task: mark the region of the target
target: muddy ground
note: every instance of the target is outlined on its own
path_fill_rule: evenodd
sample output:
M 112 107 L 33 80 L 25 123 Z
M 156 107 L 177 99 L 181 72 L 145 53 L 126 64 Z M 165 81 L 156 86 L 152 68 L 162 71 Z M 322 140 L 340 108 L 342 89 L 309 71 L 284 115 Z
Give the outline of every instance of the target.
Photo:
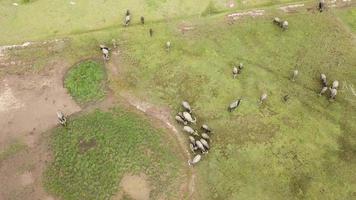
M 15 144 L 19 144 L 23 146 L 19 152 L 0 160 L 0 200 L 15 199 L 28 200 L 39 199 L 49 200 L 54 199 L 43 190 L 41 177 L 46 164 L 50 159 L 50 151 L 46 139 L 48 135 L 43 133 L 57 125 L 56 111 L 61 110 L 67 114 L 71 114 L 80 111 L 81 109 L 63 87 L 63 78 L 70 65 L 57 59 L 51 59 L 41 72 L 35 73 L 28 72 L 4 74 L 0 79 L 0 152 L 4 152 Z M 2 48 L 0 60 L 2 70 L 12 70 L 8 68 L 20 67 L 25 68 L 29 66 L 14 66 L 17 65 L 30 65 L 30 62 L 19 59 L 15 60 L 7 55 L 6 48 Z M 31 42 L 26 45 L 21 45 L 14 47 L 20 51 L 31 48 Z

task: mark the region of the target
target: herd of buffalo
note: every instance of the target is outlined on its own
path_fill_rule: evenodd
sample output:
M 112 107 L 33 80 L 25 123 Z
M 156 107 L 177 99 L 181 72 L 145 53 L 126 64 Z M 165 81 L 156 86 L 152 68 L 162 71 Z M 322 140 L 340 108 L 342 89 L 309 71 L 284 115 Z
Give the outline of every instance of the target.
M 182 131 L 188 134 L 188 138 L 190 149 L 194 156 L 193 159 L 188 161 L 189 165 L 193 165 L 197 163 L 201 160 L 203 154 L 205 154 L 209 151 L 211 142 L 210 135 L 212 132 L 208 125 L 204 124 L 197 128 L 197 120 L 193 113 L 192 109 L 190 105 L 187 101 L 183 101 L 182 104 L 183 110 L 175 115 L 175 120 L 183 126 Z M 337 94 L 337 90 L 340 83 L 336 80 L 329 84 L 328 84 L 326 74 L 320 74 L 320 79 L 322 87 L 319 93 L 320 96 L 328 93 L 329 100 L 334 100 Z M 282 20 L 276 16 L 273 20 L 273 23 L 279 26 L 284 30 L 288 30 L 288 21 Z M 233 66 L 232 72 L 232 76 L 235 80 L 239 74 L 241 74 L 244 67 L 243 63 L 238 64 L 239 65 Z M 227 110 L 230 112 L 234 111 L 241 103 L 242 99 L 240 98 L 230 103 Z M 104 45 L 99 45 L 105 61 L 109 60 L 109 48 Z M 65 115 L 61 111 L 57 111 L 57 116 L 60 124 L 65 126 L 67 122 Z M 128 9 L 126 12 L 124 23 L 125 27 L 129 25 L 131 20 L 131 15 Z M 267 93 L 262 93 L 259 100 L 259 103 L 262 104 L 266 101 L 268 96 Z M 291 80 L 295 81 L 299 73 L 299 70 L 294 70 L 292 74 Z M 169 40 L 166 44 L 166 49 L 168 52 L 171 48 L 171 43 Z M 154 31 L 151 28 L 149 31 L 151 38 Z M 283 98 L 286 102 L 290 96 L 286 95 Z M 141 19 L 141 23 L 144 24 L 144 18 L 142 15 Z M 323 1 L 321 7 L 319 3 L 319 8 L 322 9 L 323 7 Z

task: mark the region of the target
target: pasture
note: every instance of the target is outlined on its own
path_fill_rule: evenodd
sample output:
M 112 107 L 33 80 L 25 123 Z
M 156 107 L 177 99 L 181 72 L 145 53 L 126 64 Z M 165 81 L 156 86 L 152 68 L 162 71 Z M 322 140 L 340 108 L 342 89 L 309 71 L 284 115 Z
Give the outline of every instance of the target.
M 35 0 L 13 6 L 13 1 L 1 0 L 0 5 L 0 45 L 21 44 L 29 40 L 34 42 L 26 48 L 10 49 L 0 65 L 0 79 L 6 80 L 12 76 L 24 77 L 36 74 L 44 77 L 60 63 L 66 73 L 60 73 L 64 88 L 80 108 L 79 113 L 69 116 L 68 127 L 57 127 L 31 131 L 40 138 L 43 131 L 50 136 L 45 141 L 49 143 L 48 149 L 53 155 L 38 179 L 42 181 L 46 192 L 54 199 L 136 199 L 135 195 L 126 191 L 122 182 L 136 179 L 130 175 L 144 176 L 149 186 L 149 199 L 350 199 L 356 198 L 356 125 L 356 83 L 355 8 L 353 2 L 340 2 L 321 13 L 316 10 L 314 1 L 299 2 L 286 0 L 229 1 L 225 0 L 193 1 L 136 0 L 132 1 L 97 0 L 89 2 L 78 0 L 72 2 Z M 200 125 L 206 122 L 212 129 L 211 149 L 196 166 L 188 166 L 187 161 L 194 155 L 189 155 L 188 141 L 181 127 L 173 120 L 184 99 L 189 102 Z M 330 101 L 326 95 L 318 96 L 321 86 L 320 73 L 326 74 L 328 81 L 338 80 L 340 84 L 335 102 Z M 24 137 L 25 142 L 7 143 L 0 160 L 4 167 L 11 165 L 11 156 L 21 151 L 28 137 Z M 82 60 L 102 60 L 99 44 L 106 44 L 111 50 L 110 61 L 78 64 Z M 289 22 L 289 30 L 283 31 L 271 22 L 275 15 Z M 232 67 L 243 62 L 244 68 L 236 79 L 232 79 Z M 132 13 L 132 22 L 127 28 L 122 25 L 126 8 Z M 228 112 L 227 107 L 233 101 L 240 98 L 243 102 L 234 112 Z M 285 11 L 279 7 L 293 2 L 302 6 Z M 264 104 L 258 103 L 262 93 L 268 93 L 268 98 Z M 294 69 L 300 71 L 296 81 L 290 81 Z M 227 16 L 233 13 L 245 13 L 242 17 L 232 19 Z M 108 97 L 115 99 L 111 109 L 106 107 Z M 54 39 L 65 41 L 44 44 L 40 42 Z M 145 24 L 141 26 L 139 18 L 145 15 Z M 260 10 L 261 16 L 246 12 Z M 169 51 L 165 46 L 167 41 L 172 43 Z M 149 36 L 149 29 L 153 29 L 153 36 Z M 288 102 L 283 100 L 285 95 L 289 96 Z M 69 109 L 66 104 L 58 108 Z M 79 112 L 73 109 L 67 114 Z

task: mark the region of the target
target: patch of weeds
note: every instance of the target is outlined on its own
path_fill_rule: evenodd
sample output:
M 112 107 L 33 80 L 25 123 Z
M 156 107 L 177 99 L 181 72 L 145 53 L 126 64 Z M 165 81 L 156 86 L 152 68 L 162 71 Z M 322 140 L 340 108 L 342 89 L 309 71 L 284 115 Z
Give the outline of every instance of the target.
M 104 67 L 100 64 L 94 61 L 85 61 L 80 63 L 76 65 L 69 71 L 65 80 L 65 86 L 68 90 L 71 95 L 80 103 L 87 103 L 93 101 L 99 100 L 105 96 L 104 85 L 105 74 Z
M 25 149 L 26 146 L 23 144 L 19 142 L 13 142 L 15 143 L 11 144 L 8 148 L 1 152 L 0 153 L 0 164 L 7 159 L 16 154 Z
M 306 193 L 307 193 L 308 187 L 309 186 L 311 181 L 311 177 L 310 177 L 305 174 L 300 174 L 298 175 L 292 176 L 290 182 L 290 188 L 292 193 L 299 199 L 303 198 Z
M 176 188 L 180 186 L 177 179 L 182 168 L 180 158 L 175 154 L 171 144 L 169 144 L 162 139 L 163 133 L 150 127 L 150 125 L 142 119 L 133 114 L 120 109 L 115 109 L 111 112 L 104 112 L 96 111 L 73 120 L 68 124 L 67 128 L 59 128 L 55 129 L 51 141 L 54 157 L 53 161 L 49 166 L 45 174 L 45 186 L 50 192 L 64 200 L 77 199 L 110 199 L 112 195 L 116 193 L 121 179 L 125 173 L 136 173 L 143 172 L 148 175 L 151 183 L 155 189 L 150 192 L 153 199 L 163 193 L 170 194 L 170 197 L 177 196 L 177 192 Z M 145 149 L 150 149 L 150 153 L 148 156 Z

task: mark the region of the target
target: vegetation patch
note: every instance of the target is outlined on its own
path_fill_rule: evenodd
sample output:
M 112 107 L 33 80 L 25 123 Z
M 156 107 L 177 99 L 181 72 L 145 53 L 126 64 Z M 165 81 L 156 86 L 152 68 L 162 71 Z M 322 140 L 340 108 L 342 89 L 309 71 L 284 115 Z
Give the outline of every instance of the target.
M 106 77 L 104 67 L 100 64 L 94 61 L 85 61 L 76 65 L 71 69 L 69 71 L 66 77 L 65 82 L 65 86 L 69 92 L 78 102 L 83 103 L 87 103 L 93 101 L 99 100 L 105 96 L 104 83 L 105 75 Z
M 337 14 L 342 20 L 345 24 L 349 26 L 353 33 L 354 32 L 355 34 L 356 30 L 356 9 L 354 8 L 349 8 L 347 9 L 339 10 L 336 12 Z
M 5 160 L 18 153 L 24 149 L 25 149 L 26 146 L 23 144 L 19 142 L 15 142 L 13 143 L 12 143 L 9 147 L 2 151 L 0 151 L 0 165 L 1 163 L 1 162 Z
M 104 112 L 96 111 L 85 116 L 80 117 L 71 121 L 67 128 L 61 128 L 55 129 L 51 141 L 54 158 L 53 163 L 50 164 L 45 174 L 46 178 L 45 184 L 47 189 L 64 200 L 85 199 L 89 200 L 93 199 L 108 199 L 117 192 L 120 181 L 126 173 L 136 174 L 145 173 L 153 187 L 149 198 L 156 199 L 159 194 L 167 194 L 170 199 L 175 199 L 178 195 L 179 181 L 179 175 L 182 165 L 181 158 L 175 152 L 175 145 L 170 144 L 165 140 L 163 131 L 154 129 L 143 119 L 135 115 L 120 109 L 116 109 L 111 112 Z
M 356 50 L 350 35 L 331 12 L 319 13 L 300 12 L 292 15 L 279 13 L 279 17 L 288 20 L 290 26 L 287 31 L 282 31 L 271 22 L 271 10 L 266 10 L 266 15 L 255 19 L 246 18 L 233 25 L 221 22 L 221 18 L 213 16 L 199 19 L 193 31 L 183 35 L 173 29 L 171 24 L 154 24 L 153 30 L 164 30 L 152 38 L 144 37 L 146 30 L 134 29 L 126 30 L 119 41 L 126 41 L 122 45 L 124 62 L 121 66 L 120 83 L 135 80 L 135 84 L 125 86 L 130 90 L 145 97 L 151 97 L 151 101 L 171 106 L 172 110 L 177 110 L 177 102 L 184 100 L 189 101 L 199 121 L 206 123 L 213 129 L 211 150 L 195 168 L 199 175 L 197 181 L 197 199 L 296 199 L 300 198 L 313 199 L 351 199 L 354 191 L 355 147 L 354 135 L 356 128 L 354 124 L 356 103 L 351 86 L 356 84 L 356 76 L 354 72 Z M 342 84 L 336 101 L 331 103 L 324 97 L 317 96 L 321 86 L 319 78 L 321 73 L 326 73 L 330 82 L 337 80 Z M 246 66 L 235 80 L 231 77 L 233 64 L 241 62 Z M 236 111 L 230 113 L 225 110 L 230 103 L 238 98 L 242 98 L 242 103 Z M 258 102 L 262 92 L 267 92 L 269 96 L 265 104 L 261 106 Z M 294 69 L 298 69 L 300 74 L 296 81 L 289 80 Z M 172 47 L 168 53 L 163 46 L 166 41 L 171 41 Z M 287 102 L 282 101 L 285 95 L 291 96 Z

